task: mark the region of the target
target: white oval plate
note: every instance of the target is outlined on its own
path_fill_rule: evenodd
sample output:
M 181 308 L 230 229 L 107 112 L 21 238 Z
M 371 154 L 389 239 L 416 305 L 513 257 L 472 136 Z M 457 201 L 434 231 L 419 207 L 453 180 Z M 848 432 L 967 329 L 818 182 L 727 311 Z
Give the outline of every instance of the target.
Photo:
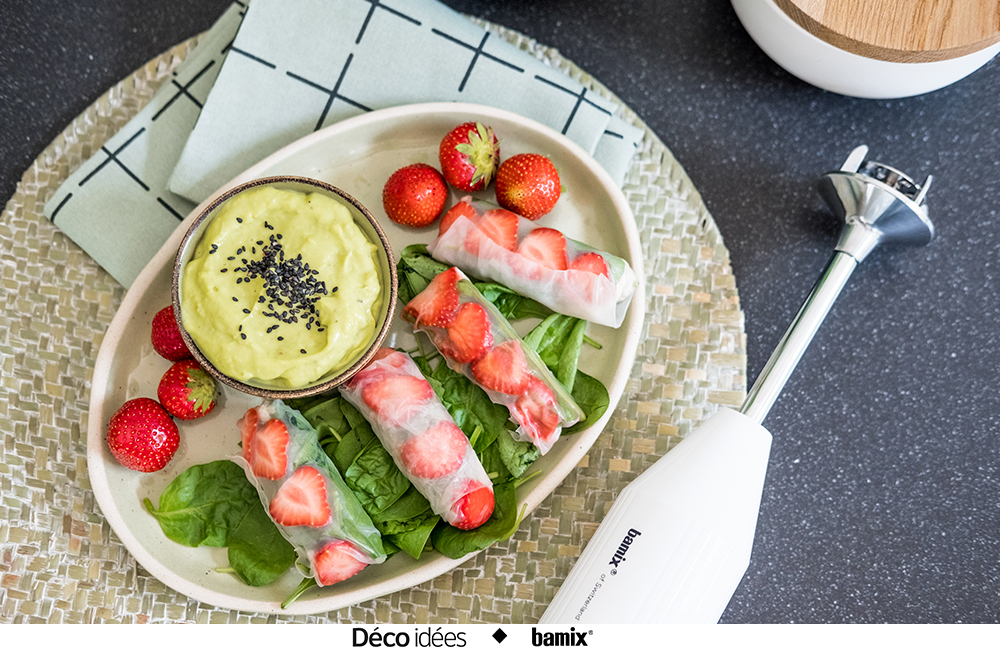
M 176 457 L 160 473 L 144 474 L 125 469 L 113 459 L 103 438 L 111 416 L 126 400 L 143 396 L 155 398 L 158 381 L 171 364 L 155 353 L 149 340 L 152 315 L 169 304 L 172 263 L 182 236 L 199 211 L 227 188 L 265 175 L 300 175 L 325 181 L 346 191 L 372 210 L 389 235 L 396 261 L 405 245 L 432 241 L 438 225 L 419 230 L 402 228 L 385 218 L 380 195 L 384 182 L 397 168 L 420 161 L 438 167 L 437 152 L 441 137 L 457 124 L 474 119 L 493 126 L 500 139 L 503 159 L 520 152 L 544 153 L 554 161 L 567 192 L 543 222 L 563 230 L 568 236 L 627 259 L 641 281 L 624 322 L 618 330 L 591 325 L 587 333 L 604 345 L 600 351 L 585 345 L 579 368 L 601 380 L 609 390 L 611 407 L 596 425 L 563 439 L 531 468 L 541 473 L 518 489 L 519 500 L 531 511 L 563 481 L 603 430 L 622 394 L 635 357 L 644 314 L 643 264 L 635 220 L 623 194 L 601 167 L 581 148 L 546 126 L 502 110 L 471 104 L 433 103 L 374 111 L 320 130 L 280 150 L 237 177 L 191 213 L 142 272 L 127 293 L 106 334 L 95 364 L 88 434 L 88 464 L 91 484 L 99 505 L 112 528 L 140 564 L 156 578 L 185 595 L 214 606 L 263 613 L 312 614 L 334 610 L 423 583 L 460 565 L 465 559 L 454 560 L 429 551 L 418 562 L 401 553 L 339 585 L 309 591 L 285 611 L 279 605 L 302 579 L 293 569 L 269 587 L 248 587 L 233 575 L 216 571 L 229 565 L 225 548 L 189 548 L 168 540 L 142 504 L 147 496 L 155 506 L 164 487 L 189 466 L 224 458 L 238 451 L 237 418 L 260 401 L 225 387 L 215 412 L 200 420 L 179 423 L 182 439 Z M 407 347 L 413 336 L 398 319 L 385 344 Z M 449 204 L 460 197 L 453 189 Z M 492 199 L 490 189 L 481 196 Z

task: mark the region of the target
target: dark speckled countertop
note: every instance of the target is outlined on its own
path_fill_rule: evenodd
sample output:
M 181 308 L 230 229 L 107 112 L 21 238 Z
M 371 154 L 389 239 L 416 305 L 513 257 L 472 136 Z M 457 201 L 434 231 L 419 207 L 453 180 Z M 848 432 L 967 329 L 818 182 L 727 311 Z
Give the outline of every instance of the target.
M 959 83 L 928 95 L 891 101 L 853 99 L 818 90 L 787 74 L 760 51 L 741 26 L 728 1 L 647 0 L 626 2 L 445 0 L 452 8 L 511 28 L 557 49 L 616 93 L 667 144 L 698 187 L 729 248 L 746 319 L 748 375 L 755 378 L 831 254 L 838 229 L 815 190 L 818 177 L 838 166 L 855 145 L 869 144 L 872 157 L 919 178 L 936 175 L 928 200 L 938 238 L 926 249 L 878 250 L 855 273 L 765 423 L 774 438 L 751 565 L 722 620 L 729 623 L 1000 622 L 1000 259 L 1000 103 L 1000 61 L 995 60 Z M 25 168 L 71 120 L 112 85 L 161 52 L 209 27 L 229 0 L 78 0 L 0 1 L 0 193 L 9 198 Z

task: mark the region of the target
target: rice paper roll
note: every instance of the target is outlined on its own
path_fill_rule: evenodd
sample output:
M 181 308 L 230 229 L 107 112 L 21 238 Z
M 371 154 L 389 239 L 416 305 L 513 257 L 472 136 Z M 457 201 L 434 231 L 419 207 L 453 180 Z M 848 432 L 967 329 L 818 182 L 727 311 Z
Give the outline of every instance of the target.
M 493 209 L 479 215 L 467 200 L 463 199 L 442 220 L 438 237 L 428 245 L 428 252 L 437 260 L 458 267 L 474 277 L 499 283 L 560 313 L 584 319 L 590 322 L 616 328 L 621 325 L 637 286 L 636 276 L 626 260 L 565 237 L 559 230 L 547 227 L 503 209 Z
M 517 426 L 513 436 L 516 440 L 533 443 L 543 455 L 555 444 L 564 429 L 584 418 L 583 412 L 533 349 L 526 345 L 503 315 L 484 297 L 464 273 L 455 266 L 434 277 L 427 287 L 404 307 L 403 318 L 413 324 L 415 330 L 426 333 L 450 367 L 466 376 L 483 389 L 493 402 L 506 407 Z
M 232 459 L 244 469 L 248 479 L 256 488 L 265 509 L 281 534 L 295 549 L 299 557 L 298 568 L 307 577 L 313 577 L 319 586 L 329 586 L 353 576 L 370 564 L 382 563 L 386 557 L 378 531 L 354 494 L 346 485 L 335 466 L 320 446 L 317 433 L 301 414 L 277 399 L 248 410 L 239 423 L 242 440 L 241 454 Z
M 341 394 L 362 413 L 371 425 L 373 431 L 400 470 L 427 499 L 434 513 L 456 528 L 467 530 L 480 526 L 489 519 L 495 505 L 492 483 L 467 437 L 457 425 L 413 360 L 407 354 L 387 348 L 381 348 L 369 364 L 340 389 Z

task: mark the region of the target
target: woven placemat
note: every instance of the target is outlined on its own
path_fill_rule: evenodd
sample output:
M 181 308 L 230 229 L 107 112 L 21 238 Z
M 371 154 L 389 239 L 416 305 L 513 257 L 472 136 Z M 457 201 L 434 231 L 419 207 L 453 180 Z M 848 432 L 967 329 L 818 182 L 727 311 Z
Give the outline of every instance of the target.
M 0 218 L 3 308 L 0 312 L 0 375 L 4 393 L 0 403 L 0 622 L 209 622 L 508 623 L 536 623 L 619 492 L 720 405 L 740 406 L 746 391 L 743 318 L 725 244 L 695 188 L 663 143 L 613 94 L 557 52 L 508 29 L 476 21 L 616 103 L 621 117 L 646 131 L 623 188 L 636 217 L 643 247 L 647 282 L 646 321 L 631 379 L 608 427 L 574 471 L 522 524 L 513 538 L 489 548 L 455 570 L 419 586 L 319 616 L 266 616 L 208 606 L 162 585 L 133 560 L 98 509 L 89 484 L 86 459 L 89 396 L 94 364 L 103 336 L 126 291 L 42 215 L 42 207 L 62 182 L 134 116 L 197 43 L 198 36 L 157 57 L 103 95 L 59 135 L 27 170 Z

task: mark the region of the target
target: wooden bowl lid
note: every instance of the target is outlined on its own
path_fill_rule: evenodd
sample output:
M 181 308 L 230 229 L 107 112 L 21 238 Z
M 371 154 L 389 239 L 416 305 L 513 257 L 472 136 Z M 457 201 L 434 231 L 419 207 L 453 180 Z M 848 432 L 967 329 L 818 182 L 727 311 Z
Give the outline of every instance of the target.
M 900 63 L 915 63 L 947 60 L 974 53 L 1000 42 L 1000 0 L 774 0 L 777 6 L 795 22 L 812 34 L 838 48 L 864 57 Z

